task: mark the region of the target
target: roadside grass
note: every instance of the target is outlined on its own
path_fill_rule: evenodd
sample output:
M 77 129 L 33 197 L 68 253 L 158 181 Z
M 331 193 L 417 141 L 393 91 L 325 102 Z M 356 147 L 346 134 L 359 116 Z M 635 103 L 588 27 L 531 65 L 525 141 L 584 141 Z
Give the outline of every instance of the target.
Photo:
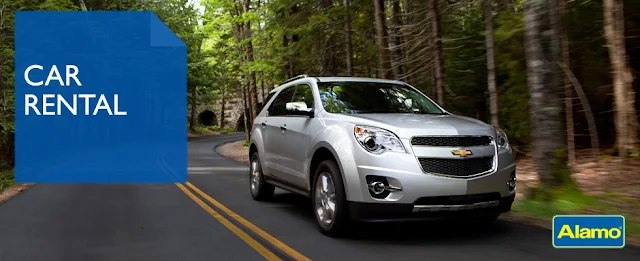
M 550 224 L 554 215 L 598 214 L 607 215 L 621 215 L 625 216 L 626 224 L 626 235 L 640 238 L 640 202 L 635 198 L 627 196 L 621 193 L 611 192 L 601 195 L 587 195 L 575 190 L 568 191 L 561 191 L 554 193 L 554 199 L 546 202 L 542 200 L 527 198 L 516 200 L 509 215 L 531 218 L 538 221 Z
M 245 143 L 244 142 L 242 146 L 246 148 L 249 147 L 249 140 L 246 140 Z
M 192 135 L 198 136 L 203 135 L 208 135 L 223 134 L 230 133 L 234 132 L 234 130 L 230 128 L 227 127 L 221 128 L 218 126 L 208 126 L 196 125 L 195 127 L 194 125 L 194 130 L 188 130 L 188 133 Z
M 6 169 L 1 171 L 0 172 L 0 192 L 1 192 L 5 189 L 14 184 L 14 169 Z

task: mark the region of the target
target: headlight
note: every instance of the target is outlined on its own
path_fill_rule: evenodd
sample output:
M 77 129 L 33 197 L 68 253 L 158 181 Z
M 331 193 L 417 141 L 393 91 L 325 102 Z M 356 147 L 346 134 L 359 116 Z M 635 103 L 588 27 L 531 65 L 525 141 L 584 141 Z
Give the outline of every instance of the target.
M 388 151 L 407 153 L 402 143 L 398 137 L 393 133 L 384 129 L 374 127 L 366 126 L 356 126 L 354 129 L 354 135 L 358 143 L 366 150 L 371 153 L 376 154 L 381 154 Z
M 496 126 L 493 126 L 496 132 L 496 141 L 499 147 L 502 148 L 509 148 L 509 143 L 508 138 L 504 131 L 500 128 Z

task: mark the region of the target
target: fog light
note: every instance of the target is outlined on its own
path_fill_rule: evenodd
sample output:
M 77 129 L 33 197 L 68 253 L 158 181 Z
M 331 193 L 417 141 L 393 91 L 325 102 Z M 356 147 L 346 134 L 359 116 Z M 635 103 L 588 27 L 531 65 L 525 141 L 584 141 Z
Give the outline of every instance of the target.
M 507 184 L 509 189 L 509 191 L 514 191 L 516 188 L 516 175 L 515 171 L 510 174 L 509 182 L 508 180 Z
M 377 195 L 382 194 L 385 190 L 385 184 L 379 181 L 374 181 L 369 184 L 369 188 L 373 193 Z
M 369 192 L 372 197 L 378 199 L 383 199 L 390 195 L 393 192 L 402 191 L 401 188 L 390 185 L 388 181 L 385 177 L 379 176 L 375 176 L 369 175 L 371 176 L 366 176 L 366 180 Z

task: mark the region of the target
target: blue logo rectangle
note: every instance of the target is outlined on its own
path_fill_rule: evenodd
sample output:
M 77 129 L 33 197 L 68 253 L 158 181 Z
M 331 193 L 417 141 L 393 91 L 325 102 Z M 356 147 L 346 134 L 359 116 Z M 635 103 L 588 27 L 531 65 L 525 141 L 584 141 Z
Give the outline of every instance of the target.
M 587 249 L 610 248 L 624 248 L 625 244 L 625 217 L 621 215 L 557 215 L 553 217 L 552 232 L 552 243 L 555 248 L 578 248 Z
M 187 135 L 186 131 L 187 113 L 187 46 L 151 11 L 140 12 L 18 11 L 15 15 L 15 168 L 16 183 L 162 183 L 187 182 Z

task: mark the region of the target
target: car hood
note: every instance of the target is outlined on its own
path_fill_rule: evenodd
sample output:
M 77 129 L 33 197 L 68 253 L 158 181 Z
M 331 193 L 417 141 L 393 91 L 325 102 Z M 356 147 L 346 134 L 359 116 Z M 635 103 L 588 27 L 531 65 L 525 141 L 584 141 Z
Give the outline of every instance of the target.
M 401 138 L 409 138 L 413 136 L 429 135 L 438 136 L 473 135 L 486 135 L 495 137 L 495 132 L 492 126 L 481 121 L 468 117 L 453 115 L 405 114 L 381 114 L 362 114 L 336 115 L 336 117 L 343 118 L 343 120 L 356 124 L 366 125 L 383 128 L 392 131 Z

